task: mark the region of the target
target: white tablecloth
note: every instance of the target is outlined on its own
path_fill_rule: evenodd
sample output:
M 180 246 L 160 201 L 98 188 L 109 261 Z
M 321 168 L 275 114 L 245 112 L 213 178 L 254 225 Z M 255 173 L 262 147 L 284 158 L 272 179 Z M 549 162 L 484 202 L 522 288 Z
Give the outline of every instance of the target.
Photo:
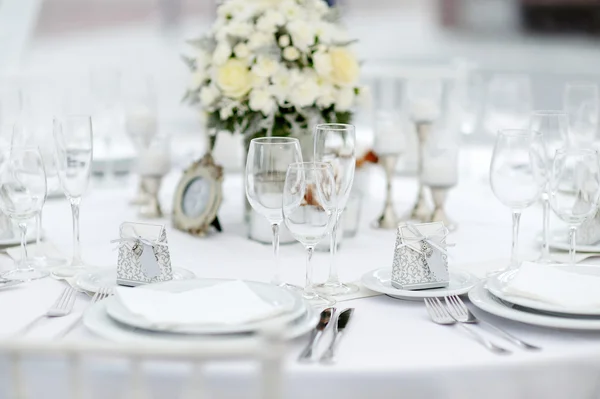
M 537 354 L 516 349 L 511 356 L 502 357 L 491 354 L 459 330 L 436 325 L 429 321 L 422 303 L 402 301 L 383 296 L 340 302 L 338 307 L 356 307 L 355 316 L 339 352 L 339 361 L 335 366 L 301 365 L 294 361 L 306 339 L 300 339 L 291 345 L 285 371 L 285 398 L 428 398 L 588 398 L 600 396 L 600 337 L 598 333 L 568 332 L 528 326 L 477 312 L 483 318 L 497 323 L 545 349 Z M 449 195 L 448 212 L 461 226 L 450 237 L 457 245 L 451 252 L 451 267 L 467 269 L 481 276 L 489 269 L 499 268 L 508 257 L 510 246 L 510 213 L 494 197 L 488 186 L 482 182 L 487 169 L 486 160 L 471 164 L 475 154 L 468 151 L 464 155 L 463 182 Z M 241 176 L 227 175 L 224 183 L 225 197 L 220 215 L 225 232 L 202 239 L 191 237 L 168 227 L 172 265 L 191 269 L 200 277 L 238 278 L 268 281 L 272 273 L 271 248 L 246 239 L 242 222 L 242 203 Z M 138 220 L 134 208 L 127 205 L 133 185 L 114 189 L 92 187 L 81 204 L 81 233 L 84 257 L 88 262 L 101 266 L 114 267 L 117 255 L 109 241 L 117 237 L 120 222 Z M 357 280 L 364 272 L 381 267 L 391 267 L 395 232 L 372 230 L 367 224 L 379 214 L 383 200 L 382 172 L 375 168 L 372 172 L 370 196 L 365 199 L 362 228 L 356 238 L 347 241 L 339 253 L 340 274 L 344 280 Z M 0 335 L 9 336 L 45 310 L 61 291 L 64 284 L 48 278 L 0 292 Z M 44 213 L 44 227 L 48 238 L 68 254 L 71 248 L 71 228 L 70 209 L 65 199 L 48 200 Z M 222 397 L 242 398 L 251 377 L 243 369 L 233 368 L 216 369 L 213 383 L 218 384 Z M 521 239 L 523 257 L 536 256 L 535 240 L 541 221 L 540 208 L 524 211 Z M 301 284 L 304 271 L 304 253 L 299 244 L 280 248 L 287 281 Z M 31 378 L 39 378 L 34 386 L 48 398 L 60 397 L 60 387 L 51 377 L 57 370 L 42 362 L 30 362 Z M 179 389 L 181 376 L 176 368 L 163 367 L 156 371 L 152 381 L 157 386 L 153 398 L 170 398 L 170 389 Z M 51 337 L 82 312 L 90 299 L 80 295 L 72 316 L 45 322 L 30 333 L 31 337 Z M 416 182 L 407 178 L 398 178 L 395 187 L 398 213 L 407 209 L 415 194 Z M 324 280 L 327 270 L 328 255 L 321 253 L 315 256 L 317 279 Z M 167 181 L 162 192 L 164 208 L 170 208 L 170 196 L 177 179 L 175 172 Z M 81 326 L 66 339 L 98 339 Z M 5 363 L 0 363 L 0 397 L 7 397 L 1 388 L 10 377 Z M 93 397 L 106 397 L 111 394 L 111 384 L 98 384 Z M 102 378 L 119 380 L 118 369 L 103 370 Z M 12 267 L 10 259 L 3 258 L 0 266 L 4 269 Z

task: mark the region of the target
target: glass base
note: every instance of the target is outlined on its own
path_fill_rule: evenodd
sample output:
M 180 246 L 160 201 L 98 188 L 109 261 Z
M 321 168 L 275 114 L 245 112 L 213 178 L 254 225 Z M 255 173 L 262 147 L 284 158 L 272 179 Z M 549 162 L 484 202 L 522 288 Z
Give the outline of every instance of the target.
M 26 281 L 30 281 L 39 279 L 47 277 L 50 273 L 45 270 L 31 268 L 25 269 L 16 269 L 5 272 L 0 274 L 0 278 L 8 280 Z
M 277 284 L 278 287 L 293 291 L 302 291 L 303 289 L 303 288 L 298 286 L 286 283 L 281 283 Z
M 37 256 L 30 259 L 28 263 L 35 267 L 40 268 L 55 268 L 68 265 L 68 261 L 65 259 L 56 258 L 44 256 Z
M 60 279 L 63 278 L 68 278 L 73 277 L 82 272 L 86 271 L 89 268 L 86 266 L 74 266 L 69 265 L 65 266 L 59 267 L 55 269 L 51 272 L 52 277 Z
M 355 293 L 359 291 L 359 287 L 354 284 L 333 283 L 325 282 L 327 283 L 320 284 L 315 286 L 314 289 L 318 292 L 324 295 L 329 296 L 338 296 L 351 294 Z
M 311 293 L 303 292 L 302 297 L 310 303 L 314 307 L 330 307 L 336 305 L 336 300 L 331 298 L 326 297 L 318 294 L 314 292 Z

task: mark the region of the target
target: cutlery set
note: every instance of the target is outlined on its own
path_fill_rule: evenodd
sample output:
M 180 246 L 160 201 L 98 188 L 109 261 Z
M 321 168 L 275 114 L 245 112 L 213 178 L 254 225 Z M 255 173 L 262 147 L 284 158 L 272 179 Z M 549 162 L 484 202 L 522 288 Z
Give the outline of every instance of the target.
M 311 334 L 309 342 L 305 348 L 301 353 L 298 360 L 303 363 L 311 363 L 316 361 L 314 353 L 324 333 L 330 324 L 336 313 L 336 308 L 327 308 L 321 312 L 319 322 Z M 330 364 L 334 363 L 337 349 L 353 314 L 354 308 L 348 308 L 339 313 L 333 324 L 333 337 L 328 347 L 319 359 L 319 363 Z
M 515 345 L 523 349 L 533 351 L 541 350 L 541 348 L 526 342 L 516 337 L 510 333 L 488 322 L 477 319 L 475 315 L 470 311 L 459 296 L 453 295 L 442 298 L 444 303 L 438 298 L 425 298 L 424 301 L 427 311 L 432 321 L 437 324 L 450 326 L 451 325 L 458 325 L 474 339 L 493 353 L 502 355 L 511 354 L 512 351 L 496 344 L 482 335 L 469 325 L 477 325 L 484 327 L 500 336 Z

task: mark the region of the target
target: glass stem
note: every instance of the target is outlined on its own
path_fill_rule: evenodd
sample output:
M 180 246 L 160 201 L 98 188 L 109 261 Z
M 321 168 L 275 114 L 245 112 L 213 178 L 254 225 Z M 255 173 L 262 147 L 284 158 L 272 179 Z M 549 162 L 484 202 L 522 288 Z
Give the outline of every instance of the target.
M 27 223 L 22 221 L 18 225 L 20 230 L 21 236 L 21 258 L 17 265 L 17 269 L 22 270 L 26 270 L 30 268 L 27 261 L 28 260 L 27 241 Z
M 544 261 L 549 261 L 550 259 L 549 237 L 550 231 L 549 233 L 550 217 L 550 206 L 549 199 L 546 194 L 543 199 L 543 232 L 542 255 L 541 259 Z
M 569 230 L 569 240 L 570 244 L 569 251 L 570 265 L 575 265 L 576 245 L 576 238 L 577 226 L 570 225 Z
M 314 251 L 314 246 L 307 247 L 306 270 L 306 275 L 304 291 L 305 297 L 310 298 L 316 296 L 313 286 L 313 275 L 312 262 L 311 262 Z
M 83 264 L 81 255 L 80 238 L 79 218 L 80 210 L 80 206 L 81 198 L 71 198 L 70 200 L 72 213 L 73 229 L 73 256 L 71 264 L 73 266 L 82 266 Z
M 521 210 L 513 210 L 512 217 L 513 226 L 512 233 L 511 261 L 510 267 L 514 269 L 518 268 L 519 265 L 518 260 L 518 243 L 519 227 L 521 214 Z
M 39 252 L 40 245 L 41 243 L 42 227 L 42 212 L 40 209 L 40 211 L 36 216 L 36 246 Z
M 338 243 L 338 230 L 339 224 L 343 211 L 336 214 L 336 220 L 331 232 L 330 253 L 330 267 L 329 276 L 327 281 L 327 285 L 337 286 L 341 284 L 340 283 L 337 269 L 336 258 Z
M 273 223 L 272 225 L 273 241 L 272 239 L 274 258 L 275 265 L 274 274 L 272 280 L 272 284 L 277 285 L 281 285 L 282 283 L 280 267 L 279 256 L 279 233 L 280 227 L 279 223 Z

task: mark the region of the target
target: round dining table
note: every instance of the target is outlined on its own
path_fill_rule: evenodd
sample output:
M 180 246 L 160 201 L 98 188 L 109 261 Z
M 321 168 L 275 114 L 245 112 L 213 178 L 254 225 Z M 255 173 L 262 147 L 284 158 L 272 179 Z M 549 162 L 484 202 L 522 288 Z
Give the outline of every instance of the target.
M 301 337 L 287 344 L 283 373 L 284 399 L 376 398 L 497 399 L 514 398 L 600 398 L 600 333 L 542 328 L 502 319 L 479 310 L 464 300 L 477 316 L 504 328 L 520 338 L 543 348 L 540 352 L 526 351 L 489 335 L 512 350 L 512 354 L 500 356 L 489 352 L 458 328 L 433 324 L 422 301 L 403 301 L 384 294 L 337 302 L 337 309 L 356 308 L 340 347 L 336 364 L 301 364 L 296 359 L 309 338 Z M 173 171 L 165 180 L 160 196 L 166 217 L 153 220 L 139 218 L 136 207 L 129 204 L 137 184 L 135 175 L 108 185 L 94 177 L 81 205 L 81 237 L 84 261 L 93 266 L 115 268 L 118 254 L 111 241 L 118 238 L 120 224 L 125 221 L 164 224 L 167 230 L 172 266 L 191 270 L 199 277 L 269 281 L 273 271 L 272 247 L 248 239 L 243 221 L 244 196 L 241 173 L 228 173 L 224 180 L 224 199 L 218 215 L 224 230 L 199 238 L 174 229 L 169 216 L 173 192 L 182 171 Z M 450 193 L 446 211 L 459 226 L 447 239 L 456 245 L 448 249 L 450 270 L 465 270 L 480 278 L 507 265 L 510 253 L 511 235 L 511 212 L 496 200 L 486 181 L 491 148 L 466 146 L 461 154 L 461 181 Z M 382 209 L 385 190 L 383 171 L 371 165 L 364 193 L 359 231 L 355 237 L 343 240 L 336 260 L 342 280 L 356 283 L 367 272 L 381 268 L 392 268 L 396 231 L 375 229 L 370 226 Z M 64 288 L 65 282 L 47 278 L 0 290 L 0 335 L 6 338 L 14 336 L 28 323 L 46 310 Z M 68 258 L 72 249 L 72 224 L 69 204 L 65 198 L 47 199 L 43 214 L 44 239 Z M 211 370 L 209 382 L 217 398 L 241 398 L 252 385 L 254 372 L 250 368 L 222 365 Z M 32 359 L 25 364 L 27 378 L 45 399 L 61 398 L 61 384 L 55 376 L 60 371 L 41 360 Z M 523 212 L 520 240 L 520 259 L 534 259 L 539 253 L 538 239 L 542 221 L 541 206 L 536 205 Z M 181 385 L 181 369 L 163 364 L 148 370 L 154 399 L 171 398 Z M 82 314 L 90 302 L 90 297 L 80 292 L 71 316 L 44 321 L 30 331 L 27 338 L 53 340 L 56 334 Z M 282 245 L 280 253 L 285 281 L 303 285 L 305 254 L 301 244 Z M 395 205 L 398 215 L 410 208 L 418 184 L 414 177 L 397 176 L 394 182 Z M 114 382 L 121 378 L 118 368 L 90 367 L 102 382 L 94 385 L 93 397 L 104 398 L 114 394 Z M 330 254 L 319 252 L 314 257 L 315 279 L 322 282 L 327 276 Z M 80 325 L 63 340 L 102 340 Z M 0 361 L 0 387 L 11 377 L 6 363 Z M 1 255 L 0 266 L 4 271 L 13 267 L 13 262 L 5 252 Z M 325 335 L 321 351 L 329 341 Z M 9 397 L 0 389 L 0 398 Z

